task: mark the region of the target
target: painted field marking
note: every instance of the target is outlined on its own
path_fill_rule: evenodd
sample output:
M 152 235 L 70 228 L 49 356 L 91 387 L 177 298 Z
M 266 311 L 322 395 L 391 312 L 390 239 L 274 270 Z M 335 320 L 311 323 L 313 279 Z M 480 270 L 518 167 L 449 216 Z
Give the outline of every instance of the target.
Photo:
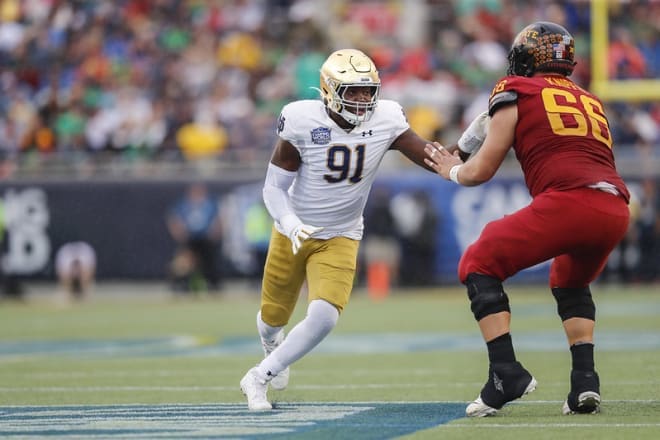
M 76 439 L 155 439 L 160 438 L 183 439 L 207 438 L 256 439 L 316 439 L 349 438 L 357 440 L 392 438 L 435 427 L 446 429 L 497 428 L 502 429 L 575 428 L 610 429 L 660 428 L 660 422 L 642 423 L 592 422 L 592 417 L 566 418 L 567 422 L 547 423 L 490 423 L 464 419 L 465 402 L 398 402 L 315 402 L 278 404 L 273 411 L 257 412 L 248 411 L 244 403 L 178 404 L 145 405 L 141 404 L 109 405 L 0 406 L 0 437 Z M 553 401 L 515 402 L 517 405 L 558 403 Z M 641 401 L 617 401 L 632 403 Z M 655 400 L 642 402 L 659 403 Z
M 157 405 L 35 406 L 10 406 L 0 407 L 0 436 L 60 438 L 112 439 L 135 438 L 145 439 L 164 438 L 233 438 L 302 439 L 349 438 L 357 440 L 391 438 L 430 428 L 463 417 L 465 403 L 442 402 L 366 402 L 362 403 L 294 403 L 278 404 L 274 410 L 261 412 L 248 411 L 245 404 Z

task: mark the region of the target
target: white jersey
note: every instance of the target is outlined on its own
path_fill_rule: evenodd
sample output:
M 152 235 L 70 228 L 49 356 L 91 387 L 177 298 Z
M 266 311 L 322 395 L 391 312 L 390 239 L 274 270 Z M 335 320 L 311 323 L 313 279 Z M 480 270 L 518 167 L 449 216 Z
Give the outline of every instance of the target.
M 277 132 L 281 138 L 291 143 L 299 152 L 302 162 L 297 175 L 289 191 L 293 212 L 306 224 L 325 227 L 313 237 L 324 239 L 340 236 L 361 240 L 363 232 L 363 212 L 378 168 L 385 154 L 397 137 L 410 127 L 398 102 L 387 100 L 380 100 L 370 120 L 363 123 L 348 133 L 336 124 L 329 116 L 323 103 L 316 100 L 300 100 L 286 105 L 281 112 Z M 276 222 L 276 228 L 283 233 L 281 226 Z

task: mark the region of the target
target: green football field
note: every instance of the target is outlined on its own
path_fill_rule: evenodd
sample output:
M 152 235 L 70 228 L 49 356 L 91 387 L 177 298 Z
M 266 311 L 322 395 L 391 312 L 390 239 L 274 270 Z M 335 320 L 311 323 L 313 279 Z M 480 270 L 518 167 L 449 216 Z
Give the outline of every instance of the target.
M 114 293 L 100 287 L 93 298 L 84 303 L 62 306 L 45 293 L 22 303 L 0 302 L 0 438 L 131 439 L 179 438 L 330 439 L 476 439 L 660 439 L 660 286 L 593 286 L 597 306 L 596 363 L 602 382 L 602 413 L 597 415 L 563 416 L 560 409 L 568 391 L 570 358 L 551 294 L 544 287 L 507 286 L 513 313 L 512 334 L 519 359 L 539 381 L 537 391 L 507 406 L 496 417 L 475 419 L 463 418 L 466 403 L 476 397 L 487 376 L 487 356 L 462 287 L 393 292 L 386 300 L 372 301 L 364 291 L 357 288 L 335 331 L 310 354 L 292 366 L 289 389 L 268 393 L 276 408 L 267 412 L 248 412 L 237 383 L 262 356 L 254 322 L 259 300 L 256 291 L 231 289 L 219 296 L 199 298 L 174 298 L 164 292 L 144 294 L 138 285 L 115 287 Z M 301 302 L 291 323 L 297 322 L 305 313 L 305 304 Z

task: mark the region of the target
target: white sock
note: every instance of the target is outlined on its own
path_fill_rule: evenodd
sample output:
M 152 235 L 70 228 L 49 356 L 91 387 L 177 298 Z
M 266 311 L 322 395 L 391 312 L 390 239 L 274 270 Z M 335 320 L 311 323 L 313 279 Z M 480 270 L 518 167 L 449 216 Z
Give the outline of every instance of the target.
M 323 300 L 314 300 L 309 304 L 306 317 L 295 326 L 289 333 L 284 342 L 259 364 L 258 369 L 262 374 L 274 376 L 299 359 L 308 353 L 314 348 L 327 336 L 337 323 L 339 313 L 335 306 Z
M 279 333 L 283 331 L 283 327 L 275 327 L 271 326 L 264 322 L 261 318 L 261 310 L 257 314 L 256 322 L 259 335 L 264 342 L 270 344 L 274 343 Z

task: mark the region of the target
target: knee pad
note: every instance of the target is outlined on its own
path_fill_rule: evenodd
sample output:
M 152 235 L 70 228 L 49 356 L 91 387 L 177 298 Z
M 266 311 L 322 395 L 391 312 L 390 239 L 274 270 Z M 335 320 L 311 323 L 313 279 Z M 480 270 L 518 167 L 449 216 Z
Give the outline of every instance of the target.
M 552 293 L 557 303 L 557 310 L 558 314 L 563 321 L 573 317 L 583 318 L 595 321 L 595 305 L 593 301 L 589 286 L 582 288 L 552 288 Z
M 501 282 L 495 278 L 480 274 L 472 273 L 467 276 L 465 283 L 467 287 L 468 296 L 471 302 L 471 309 L 476 320 L 479 321 L 483 318 L 489 315 L 505 311 L 510 313 L 509 300 L 507 294 L 505 293 Z

